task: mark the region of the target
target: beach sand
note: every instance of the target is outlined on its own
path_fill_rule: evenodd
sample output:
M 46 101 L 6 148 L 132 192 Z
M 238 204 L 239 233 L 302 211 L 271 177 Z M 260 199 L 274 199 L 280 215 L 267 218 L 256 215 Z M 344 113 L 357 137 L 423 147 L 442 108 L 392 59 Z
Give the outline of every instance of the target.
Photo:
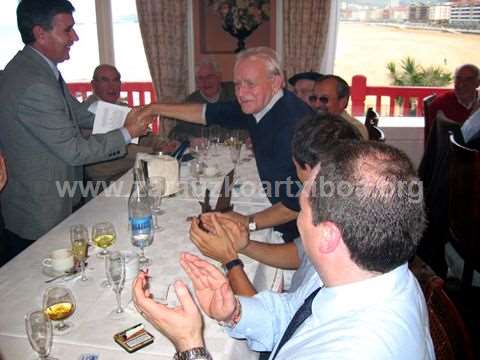
M 339 26 L 335 66 L 334 72 L 344 78 L 349 84 L 353 75 L 362 74 L 367 77 L 367 85 L 390 85 L 386 64 L 390 61 L 396 61 L 399 67 L 400 60 L 408 56 L 414 57 L 418 63 L 424 66 L 433 65 L 441 65 L 453 73 L 456 67 L 465 63 L 472 63 L 480 67 L 480 35 L 441 32 L 424 30 L 402 29 L 358 23 L 349 23 L 341 22 Z

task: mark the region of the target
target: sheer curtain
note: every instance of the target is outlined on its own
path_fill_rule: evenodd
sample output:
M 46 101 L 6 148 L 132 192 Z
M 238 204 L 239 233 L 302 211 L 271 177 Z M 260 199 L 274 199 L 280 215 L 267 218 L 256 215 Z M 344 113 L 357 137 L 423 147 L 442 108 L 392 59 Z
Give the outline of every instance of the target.
M 186 25 L 188 20 L 187 0 L 136 0 L 139 23 L 148 64 L 157 95 L 158 101 L 175 101 L 186 97 L 188 89 L 188 54 L 187 33 L 188 29 Z M 174 125 L 173 119 L 162 122 L 163 132 L 168 132 Z
M 287 78 L 296 73 L 313 70 L 318 71 L 322 64 L 323 56 L 326 46 L 330 17 L 332 0 L 283 0 L 283 49 L 284 69 Z

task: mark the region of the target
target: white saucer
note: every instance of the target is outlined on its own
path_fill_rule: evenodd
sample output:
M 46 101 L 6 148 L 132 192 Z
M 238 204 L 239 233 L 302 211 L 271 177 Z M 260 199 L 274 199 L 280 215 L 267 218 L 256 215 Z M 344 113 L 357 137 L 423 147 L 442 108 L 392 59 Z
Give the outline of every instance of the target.
M 53 267 L 49 266 L 42 265 L 42 272 L 46 275 L 50 277 L 56 277 L 58 276 L 70 274 L 70 272 L 60 272 L 53 269 Z

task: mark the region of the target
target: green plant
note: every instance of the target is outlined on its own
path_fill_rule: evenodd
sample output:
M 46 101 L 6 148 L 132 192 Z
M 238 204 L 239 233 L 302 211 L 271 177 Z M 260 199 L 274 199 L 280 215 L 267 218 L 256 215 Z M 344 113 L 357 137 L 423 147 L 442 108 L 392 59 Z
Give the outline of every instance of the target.
M 414 58 L 408 56 L 400 61 L 400 68 L 397 70 L 397 64 L 394 62 L 387 63 L 387 68 L 392 85 L 403 86 L 430 86 L 434 87 L 441 86 L 446 86 L 450 84 L 452 80 L 452 73 L 439 66 L 434 66 L 432 65 L 425 68 L 418 64 L 416 62 Z

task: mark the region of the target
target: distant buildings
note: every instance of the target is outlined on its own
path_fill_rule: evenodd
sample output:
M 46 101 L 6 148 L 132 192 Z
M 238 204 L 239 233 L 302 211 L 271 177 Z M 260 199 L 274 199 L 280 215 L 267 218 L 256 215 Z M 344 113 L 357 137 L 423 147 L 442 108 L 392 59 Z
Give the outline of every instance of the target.
M 427 0 L 421 0 L 411 1 L 411 5 L 399 5 L 399 0 L 389 0 L 389 6 L 384 7 L 359 5 L 352 1 L 343 1 L 340 8 L 342 20 L 377 22 L 411 23 L 438 26 L 446 26 L 476 29 L 480 29 L 480 0 L 455 0 L 438 3 L 434 3 Z

